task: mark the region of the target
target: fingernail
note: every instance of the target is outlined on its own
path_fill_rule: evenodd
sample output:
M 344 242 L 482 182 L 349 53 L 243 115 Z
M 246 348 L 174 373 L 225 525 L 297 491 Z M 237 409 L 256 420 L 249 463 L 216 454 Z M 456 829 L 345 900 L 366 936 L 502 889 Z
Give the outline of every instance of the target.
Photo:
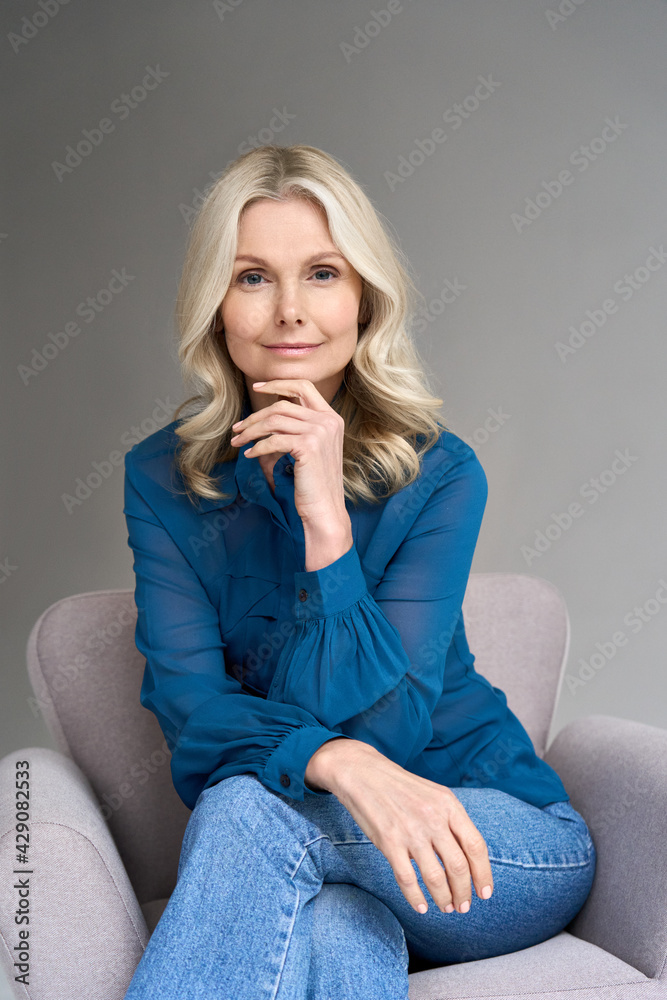
M 449 913 L 453 912 L 455 908 L 453 904 L 454 903 L 448 903 L 445 908 L 445 912 Z
M 257 387 L 265 385 L 267 383 L 264 381 L 261 381 L 253 383 L 253 387 Z
M 490 885 L 486 885 L 481 889 L 481 894 L 484 899 L 489 899 L 492 894 L 492 888 Z
M 461 905 L 459 911 L 461 913 L 467 913 L 470 908 L 470 901 L 466 900 Z
M 420 913 L 426 913 L 428 908 L 426 903 L 420 903 L 417 908 Z

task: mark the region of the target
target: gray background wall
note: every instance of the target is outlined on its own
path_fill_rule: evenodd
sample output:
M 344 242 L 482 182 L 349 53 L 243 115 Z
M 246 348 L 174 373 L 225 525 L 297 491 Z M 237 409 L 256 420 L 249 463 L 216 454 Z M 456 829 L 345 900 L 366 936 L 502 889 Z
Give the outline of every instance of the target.
M 0 250 L 6 307 L 2 347 L 3 462 L 0 600 L 4 622 L 0 753 L 51 741 L 38 711 L 31 710 L 24 649 L 32 623 L 50 604 L 71 593 L 135 585 L 123 514 L 123 466 L 118 464 L 86 500 L 68 510 L 64 498 L 101 463 L 165 423 L 184 396 L 177 363 L 173 308 L 192 206 L 213 178 L 251 142 L 306 143 L 326 149 L 346 164 L 397 233 L 430 308 L 415 335 L 452 429 L 474 446 L 488 476 L 490 495 L 472 571 L 514 571 L 547 577 L 562 591 L 570 610 L 573 632 L 568 672 L 551 735 L 576 716 L 602 712 L 666 726 L 664 674 L 667 616 L 664 434 L 666 422 L 664 317 L 667 300 L 665 164 L 667 157 L 665 114 L 667 8 L 662 0 L 562 0 L 499 0 L 306 3 L 253 0 L 218 2 L 68 3 L 50 17 L 35 3 L 4 0 L 3 14 L 5 146 Z M 87 155 L 64 172 L 53 166 L 105 118 L 111 123 Z M 119 102 L 153 70 L 154 89 L 123 113 Z M 121 292 L 105 296 L 114 270 L 129 276 Z M 101 292 L 96 315 L 77 313 L 79 304 Z M 448 279 L 461 293 L 443 296 Z M 78 322 L 78 335 L 57 336 Z M 579 517 L 564 516 L 573 503 Z

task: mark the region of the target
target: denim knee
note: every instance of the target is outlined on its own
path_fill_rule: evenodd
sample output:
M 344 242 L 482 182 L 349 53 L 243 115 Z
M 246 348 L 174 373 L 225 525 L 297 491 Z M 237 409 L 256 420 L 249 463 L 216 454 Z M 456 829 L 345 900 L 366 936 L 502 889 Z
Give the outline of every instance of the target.
M 230 815 L 228 810 L 233 810 L 238 806 L 245 808 L 251 800 L 273 794 L 264 786 L 254 773 L 243 773 L 225 778 L 203 789 L 196 801 L 193 813 L 197 810 L 201 812 L 212 810 L 224 810 L 226 815 Z
M 370 950 L 379 957 L 381 952 L 386 955 L 387 960 L 396 959 L 407 972 L 409 960 L 408 948 L 403 927 L 391 909 L 381 900 L 369 892 L 355 885 L 347 883 L 325 883 L 313 901 L 312 953 L 316 961 L 321 948 L 324 953 L 331 951 L 332 935 L 344 946 L 347 938 L 351 951 L 358 950 L 361 942 L 364 955 Z
M 195 845 L 202 844 L 210 852 L 222 847 L 223 841 L 219 834 L 220 827 L 224 826 L 227 830 L 235 828 L 239 837 L 253 825 L 248 818 L 255 816 L 258 799 L 271 794 L 253 773 L 244 773 L 226 778 L 202 790 L 196 801 L 185 830 L 180 853 L 178 872 L 179 878 L 186 860 Z

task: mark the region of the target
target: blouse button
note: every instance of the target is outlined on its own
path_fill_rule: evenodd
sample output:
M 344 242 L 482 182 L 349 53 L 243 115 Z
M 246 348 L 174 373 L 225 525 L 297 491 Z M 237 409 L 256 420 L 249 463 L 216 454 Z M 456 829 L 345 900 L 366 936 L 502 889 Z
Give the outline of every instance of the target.
M 292 464 L 286 464 L 285 467 L 285 474 L 289 476 L 292 476 L 294 471 L 293 466 Z
M 290 785 L 290 779 L 288 775 L 283 773 L 280 777 L 280 782 L 282 786 L 286 787 Z
M 301 589 L 298 595 L 299 599 L 302 603 L 306 601 L 308 597 L 308 593 L 305 589 Z

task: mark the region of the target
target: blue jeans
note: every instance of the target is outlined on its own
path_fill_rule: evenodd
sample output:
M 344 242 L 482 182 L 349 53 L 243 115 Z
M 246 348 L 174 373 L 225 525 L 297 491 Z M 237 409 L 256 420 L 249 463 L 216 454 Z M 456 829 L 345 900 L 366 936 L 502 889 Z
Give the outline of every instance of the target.
M 125 1000 L 338 1000 L 407 1000 L 409 961 L 423 968 L 495 956 L 528 947 L 558 934 L 580 910 L 592 886 L 597 855 L 585 821 L 568 800 L 539 808 L 496 789 L 485 787 L 451 788 L 486 841 L 495 886 L 490 900 L 479 899 L 473 887 L 470 911 L 446 913 L 436 907 L 413 859 L 412 864 L 429 907 L 425 914 L 418 913 L 402 895 L 388 860 L 367 837 L 335 795 L 309 796 L 301 803 L 267 788 L 251 773 L 231 776 L 202 791 L 190 817 L 182 843 L 176 887 L 137 967 Z

